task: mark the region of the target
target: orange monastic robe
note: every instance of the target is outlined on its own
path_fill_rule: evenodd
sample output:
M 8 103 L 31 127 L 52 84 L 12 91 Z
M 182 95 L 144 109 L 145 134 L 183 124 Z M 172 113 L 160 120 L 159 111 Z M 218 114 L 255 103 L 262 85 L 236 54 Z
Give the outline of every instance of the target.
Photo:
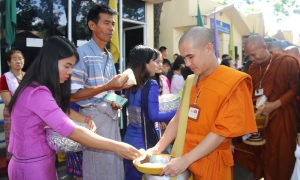
M 194 174 L 194 180 L 231 180 L 231 172 L 230 167 L 233 166 L 233 158 L 230 146 L 231 138 L 254 132 L 258 132 L 254 118 L 253 106 L 251 97 L 252 91 L 252 85 L 250 76 L 246 74 L 224 66 L 219 66 L 212 74 L 198 82 L 198 90 L 195 85 L 192 87 L 190 101 L 190 106 L 193 106 L 194 101 L 199 90 L 202 87 L 199 97 L 196 104 L 200 109 L 200 113 L 197 122 L 189 118 L 188 122 L 183 154 L 187 153 L 197 146 L 206 136 L 210 132 L 226 137 L 226 139 L 218 148 L 208 155 L 194 162 L 188 169 Z
M 282 106 L 274 110 L 269 116 L 269 120 L 266 128 L 264 128 L 261 132 L 263 136 L 266 140 L 266 144 L 262 146 L 249 146 L 237 141 L 235 145 L 237 149 L 241 149 L 244 151 L 236 151 L 235 157 L 237 162 L 245 168 L 254 172 L 254 177 L 259 178 L 264 177 L 265 172 L 270 175 L 275 179 L 282 180 L 289 180 L 291 177 L 295 163 L 295 158 L 294 153 L 296 146 L 297 127 L 298 111 L 295 98 L 297 94 L 299 81 L 298 77 L 299 69 L 297 60 L 291 56 L 283 54 L 273 53 L 272 57 L 272 61 L 263 79 L 262 79 L 263 74 L 266 70 L 270 62 L 271 58 L 259 65 L 254 63 L 251 66 L 249 72 L 252 78 L 254 90 L 259 88 L 260 81 L 262 80 L 262 87 L 269 102 L 273 102 L 280 99 Z M 253 95 L 253 102 L 255 102 L 258 96 Z M 250 153 L 244 153 L 247 151 Z M 251 153 L 255 154 L 256 155 L 249 154 Z

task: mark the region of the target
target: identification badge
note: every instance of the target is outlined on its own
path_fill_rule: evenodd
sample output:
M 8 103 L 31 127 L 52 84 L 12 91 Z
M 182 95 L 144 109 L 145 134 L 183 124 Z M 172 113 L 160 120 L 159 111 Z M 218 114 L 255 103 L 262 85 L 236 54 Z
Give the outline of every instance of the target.
M 262 88 L 260 89 L 256 89 L 255 92 L 255 96 L 259 96 L 263 95 L 264 91 Z
M 200 113 L 200 109 L 195 107 L 191 107 L 189 108 L 188 117 L 195 121 L 198 121 L 198 117 Z

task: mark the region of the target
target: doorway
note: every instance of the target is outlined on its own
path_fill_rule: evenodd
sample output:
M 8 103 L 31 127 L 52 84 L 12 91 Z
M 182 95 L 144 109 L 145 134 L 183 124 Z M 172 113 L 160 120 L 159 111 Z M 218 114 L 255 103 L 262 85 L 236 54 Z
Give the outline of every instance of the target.
M 136 26 L 127 28 L 124 28 L 124 44 L 123 48 L 124 56 L 124 68 L 125 70 L 130 60 L 129 58 L 130 52 L 130 50 L 136 46 L 137 45 L 143 45 L 144 43 L 144 25 L 140 25 Z
M 137 45 L 144 44 L 145 40 L 144 39 L 144 34 L 145 26 L 143 25 L 139 25 L 128 23 L 124 23 L 123 36 L 122 48 L 124 56 L 124 60 L 122 64 L 122 68 L 120 68 L 124 70 L 127 69 L 128 64 L 130 60 L 129 59 L 130 54 L 130 50 L 136 46 Z M 124 125 L 123 129 L 120 130 L 120 132 L 122 140 L 123 140 L 124 137 L 127 129 L 127 123 L 128 125 L 127 118 L 127 113 L 126 108 L 124 108 L 122 109 L 123 117 L 123 121 Z M 127 28 L 126 26 L 127 24 Z

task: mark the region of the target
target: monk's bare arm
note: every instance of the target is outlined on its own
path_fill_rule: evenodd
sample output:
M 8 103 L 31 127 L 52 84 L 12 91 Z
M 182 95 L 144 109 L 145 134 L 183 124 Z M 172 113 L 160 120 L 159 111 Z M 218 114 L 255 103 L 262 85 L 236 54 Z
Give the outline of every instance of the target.
M 195 148 L 188 153 L 183 156 L 184 160 L 185 158 L 189 164 L 189 165 L 198 160 L 206 156 L 216 149 L 226 138 L 226 137 L 218 135 L 218 134 L 211 132 L 195 147 Z
M 169 123 L 162 137 L 156 145 L 155 148 L 159 152 L 154 152 L 158 154 L 160 153 L 176 138 L 178 126 L 180 113 L 178 110 L 177 112 L 170 122 Z M 178 109 L 180 109 L 181 105 L 180 106 Z
M 177 175 L 181 173 L 185 170 L 194 162 L 206 156 L 215 150 L 226 138 L 215 133 L 211 132 L 196 146 L 196 147 L 189 152 L 183 156 L 178 158 L 173 158 L 160 173 L 160 175 L 169 175 L 173 176 Z
M 262 110 L 262 114 L 267 115 L 271 114 L 273 111 L 281 106 L 281 102 L 279 99 L 273 102 L 267 102 L 265 103 L 265 107 L 263 111 Z

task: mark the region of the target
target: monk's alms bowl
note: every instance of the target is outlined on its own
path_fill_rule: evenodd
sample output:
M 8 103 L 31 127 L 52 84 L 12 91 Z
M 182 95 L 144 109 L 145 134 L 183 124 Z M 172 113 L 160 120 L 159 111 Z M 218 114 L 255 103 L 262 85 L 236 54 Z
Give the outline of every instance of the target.
M 134 160 L 133 163 L 135 167 L 136 167 L 138 171 L 144 174 L 143 176 L 143 180 L 168 180 L 172 177 L 168 176 L 160 176 L 159 174 L 161 171 L 166 165 L 173 157 L 172 155 L 168 154 L 160 154 L 158 155 L 148 155 L 144 160 L 140 161 L 138 161 Z M 177 180 L 188 180 L 191 178 L 191 174 L 189 170 L 185 170 L 184 172 L 178 175 Z
M 263 128 L 266 121 L 266 116 L 264 115 L 260 115 L 256 116 L 256 120 L 255 118 L 257 126 L 258 129 L 262 129 Z
M 133 160 L 133 163 L 139 172 L 146 174 L 151 174 L 158 175 L 161 171 L 166 165 L 173 157 L 172 155 L 168 154 L 160 154 L 158 155 L 148 155 L 144 160 L 140 161 Z
M 172 178 L 169 176 L 162 176 L 158 175 L 144 174 L 142 180 L 169 180 Z M 189 170 L 185 170 L 185 171 L 178 175 L 176 180 L 193 180 L 193 177 Z

